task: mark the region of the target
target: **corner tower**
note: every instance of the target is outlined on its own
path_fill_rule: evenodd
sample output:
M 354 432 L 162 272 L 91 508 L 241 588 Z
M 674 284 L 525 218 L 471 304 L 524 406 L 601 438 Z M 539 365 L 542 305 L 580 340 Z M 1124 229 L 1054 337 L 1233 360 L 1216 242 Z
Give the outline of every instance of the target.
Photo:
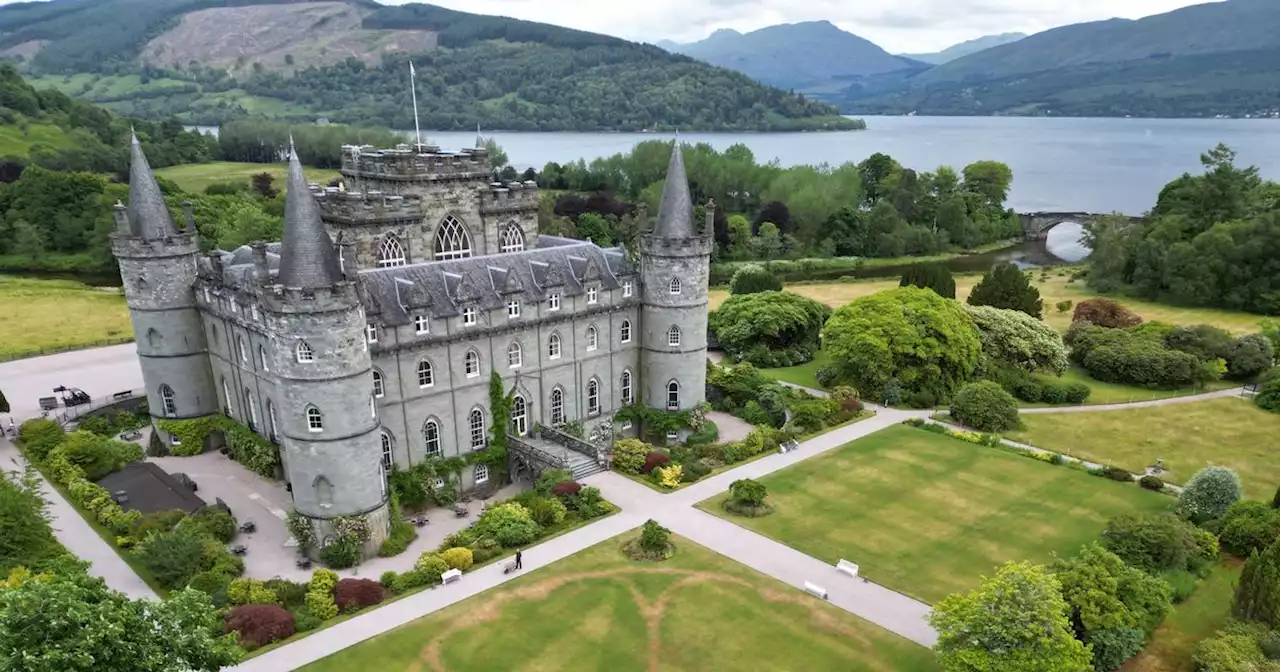
M 129 204 L 115 206 L 116 231 L 111 235 L 112 252 L 118 263 L 133 326 L 150 412 L 153 418 L 194 418 L 218 413 L 218 401 L 209 364 L 207 345 L 194 291 L 200 242 L 193 226 L 178 231 L 138 140 L 135 135 L 131 141 Z
M 334 518 L 363 515 L 372 533 L 365 552 L 375 550 L 387 534 L 389 492 L 381 458 L 380 423 L 373 400 L 373 371 L 365 333 L 366 324 L 355 281 L 345 273 L 333 242 L 320 219 L 318 204 L 309 188 L 296 154 L 291 148 L 283 238 L 278 277 L 264 290 L 262 303 L 273 325 L 282 398 L 277 421 L 282 437 L 282 460 L 297 512 L 311 521 L 316 540 L 323 542 L 334 534 Z
M 711 237 L 699 233 L 694 222 L 692 200 L 679 141 L 673 147 L 657 220 L 652 230 L 640 240 L 642 292 L 642 367 L 643 403 L 662 410 L 690 410 L 705 401 L 708 291 Z

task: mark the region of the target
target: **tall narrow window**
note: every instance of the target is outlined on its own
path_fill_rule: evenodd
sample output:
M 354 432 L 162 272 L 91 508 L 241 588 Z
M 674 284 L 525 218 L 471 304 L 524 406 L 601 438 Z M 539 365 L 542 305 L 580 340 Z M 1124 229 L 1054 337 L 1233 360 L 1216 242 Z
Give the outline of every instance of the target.
M 367 343 L 378 343 L 378 333 L 377 326 L 371 322 L 366 324 Z
M 671 277 L 669 285 L 669 293 L 673 295 L 677 295 L 681 293 L 681 280 L 677 277 Z
M 383 376 L 380 371 L 375 370 L 372 372 L 373 378 L 373 393 L 375 398 L 383 398 L 385 394 L 385 385 Z
M 669 346 L 681 346 L 681 332 L 678 326 L 672 324 L 667 333 Z
M 311 347 L 304 341 L 299 341 L 296 347 L 296 358 L 299 363 L 308 363 L 314 361 L 314 353 Z
M 550 399 L 551 419 L 552 426 L 560 426 L 565 423 L 564 400 L 564 394 L 561 388 L 557 387 L 552 390 Z
M 500 247 L 500 251 L 504 253 L 524 251 L 525 247 L 524 235 L 518 225 L 512 222 L 503 230 Z
M 434 377 L 432 364 L 426 360 L 421 360 L 417 366 L 417 377 L 419 388 L 426 388 L 434 386 Z
M 472 449 L 477 450 L 485 447 L 485 430 L 483 413 L 478 409 L 473 409 L 469 415 L 470 444 Z
M 162 402 L 163 412 L 166 417 L 173 417 L 177 414 L 176 407 L 176 398 L 172 389 L 167 385 L 161 385 L 159 391 Z
M 428 316 L 419 314 L 414 317 L 415 327 L 416 333 L 420 335 L 429 333 L 429 323 Z
M 559 292 L 553 292 L 548 297 L 548 308 L 549 312 L 555 312 L 560 310 L 561 306 L 561 296 Z
M 561 338 L 558 333 L 554 333 L 549 337 L 548 344 L 548 359 L 557 360 L 561 358 L 562 348 Z
M 472 250 L 471 239 L 468 231 L 458 219 L 451 215 L 443 220 L 438 228 L 435 246 L 435 259 L 450 259 L 463 258 L 472 256 Z
M 438 456 L 441 454 L 440 433 L 439 423 L 433 419 L 428 419 L 424 425 L 423 432 L 427 456 Z
M 276 440 L 278 433 L 278 424 L 274 405 L 269 399 L 267 402 L 267 411 L 269 427 L 269 434 L 272 440 Z
M 600 413 L 600 398 L 599 381 L 593 378 L 588 382 L 587 389 L 587 407 L 589 415 L 596 415 Z
M 587 287 L 587 303 L 590 305 L 595 305 L 598 301 L 598 287 L 594 286 Z
M 628 370 L 624 370 L 621 377 L 621 381 L 620 390 L 623 403 L 628 404 L 632 403 L 632 373 Z
M 387 235 L 380 244 L 378 249 L 377 268 L 402 266 L 406 264 L 406 255 L 403 245 L 393 236 Z
M 629 279 L 628 281 L 624 281 L 622 286 L 623 292 L 622 296 L 625 298 L 630 298 L 633 293 L 633 287 L 632 283 Z
M 226 379 L 224 376 L 221 382 L 223 390 L 224 402 L 224 414 L 230 417 L 234 417 L 232 410 L 232 400 L 229 387 Z
M 473 307 L 466 307 L 463 312 L 463 326 L 474 326 L 477 322 L 477 309 Z
M 516 319 L 520 317 L 521 309 L 520 301 L 517 299 L 512 299 L 507 302 L 507 311 L 509 319 Z
M 256 405 L 249 389 L 245 387 L 244 392 L 244 400 L 249 412 L 249 424 L 250 428 L 256 431 L 258 423 L 258 417 Z
M 630 343 L 632 339 L 631 328 L 631 324 L 629 320 L 625 320 L 621 323 L 620 332 L 620 340 L 622 344 Z
M 507 353 L 509 368 L 514 369 L 522 367 L 522 348 L 518 342 L 513 342 L 509 347 Z
M 667 409 L 672 411 L 679 410 L 680 404 L 680 391 L 678 382 L 672 380 L 667 387 Z
M 595 351 L 598 347 L 598 332 L 595 326 L 589 326 L 587 330 L 587 342 L 586 349 L 589 351 Z
M 489 478 L 489 469 L 487 465 L 483 464 L 477 464 L 474 469 L 474 480 L 476 485 L 481 485 L 487 482 Z
M 331 508 L 333 499 L 333 487 L 330 481 L 324 476 L 320 475 L 314 480 L 313 485 L 318 503 L 321 508 Z
M 393 465 L 393 440 L 389 433 L 384 430 L 381 434 L 382 464 L 384 471 L 391 472 Z
M 237 348 L 242 364 L 248 365 L 250 362 L 247 350 L 242 337 L 237 336 Z
M 516 395 L 512 401 L 511 420 L 511 428 L 513 433 L 517 436 L 525 436 L 528 432 L 528 412 L 527 403 L 522 396 Z
M 266 351 L 264 346 L 260 346 L 259 351 L 260 364 L 261 368 L 264 372 L 269 372 L 270 370 Z
M 464 358 L 464 365 L 465 375 L 469 378 L 479 377 L 480 373 L 480 361 L 478 353 L 473 350 L 467 352 Z
M 323 418 L 321 412 L 315 407 L 313 406 L 306 409 L 306 414 L 308 429 L 312 432 L 319 432 L 323 431 Z

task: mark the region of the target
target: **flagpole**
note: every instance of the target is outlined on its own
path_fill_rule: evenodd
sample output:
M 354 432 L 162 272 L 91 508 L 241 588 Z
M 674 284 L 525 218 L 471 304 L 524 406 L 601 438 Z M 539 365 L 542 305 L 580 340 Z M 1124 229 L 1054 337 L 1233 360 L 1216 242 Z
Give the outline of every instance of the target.
M 411 90 L 413 102 L 415 125 L 415 135 L 416 139 L 415 152 L 420 152 L 422 144 L 419 120 L 418 106 L 416 96 L 416 72 L 412 62 L 410 60 L 411 86 Z

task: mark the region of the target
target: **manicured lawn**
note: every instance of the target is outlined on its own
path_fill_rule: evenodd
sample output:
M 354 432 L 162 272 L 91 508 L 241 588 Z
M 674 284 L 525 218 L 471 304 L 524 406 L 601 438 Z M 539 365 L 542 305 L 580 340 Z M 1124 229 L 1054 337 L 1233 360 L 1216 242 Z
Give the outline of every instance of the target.
M 1090 397 L 1086 400 L 1085 405 L 1097 405 L 1127 403 L 1156 400 L 1204 393 L 1237 386 L 1237 384 L 1225 381 L 1216 381 L 1203 386 L 1176 390 L 1159 390 L 1108 383 L 1093 379 L 1082 369 L 1072 365 L 1060 379 L 1064 382 L 1080 382 L 1089 386 L 1091 390 Z M 1045 404 L 1022 404 L 1026 406 L 1045 406 Z
M 26 156 L 33 145 L 42 144 L 57 148 L 63 148 L 71 146 L 73 142 L 62 129 L 50 124 L 31 123 L 24 132 L 19 126 L 12 124 L 0 125 L 0 155 Z
M 202 164 L 192 164 L 173 166 L 156 170 L 157 175 L 173 181 L 185 191 L 192 193 L 203 193 L 206 187 L 215 183 L 232 181 L 248 183 L 255 174 L 269 172 L 276 177 L 275 187 L 279 190 L 284 190 L 287 171 L 287 163 L 268 164 L 233 162 L 213 162 Z M 305 172 L 309 180 L 325 185 L 338 176 L 338 171 L 306 168 Z
M 1088 474 L 908 427 L 892 427 L 762 479 L 776 512 L 763 518 L 742 518 L 726 513 L 721 506 L 727 492 L 697 506 L 832 564 L 842 558 L 858 564 L 867 579 L 933 604 L 950 593 L 972 589 L 981 575 L 993 575 L 995 567 L 1008 560 L 1050 561 L 1054 553 L 1067 556 L 1098 535 L 1108 519 L 1127 511 L 1161 511 L 1173 504 L 1170 498 Z
M 0 306 L 4 306 L 4 319 L 0 321 L 0 361 L 52 351 L 92 346 L 112 342 L 123 342 L 134 337 L 125 300 L 115 288 L 96 288 L 71 281 L 28 279 L 0 275 Z
M 1163 479 L 1181 484 L 1203 466 L 1220 465 L 1236 469 L 1241 474 L 1248 497 L 1269 500 L 1280 482 L 1280 416 L 1260 410 L 1249 401 L 1237 398 L 1223 398 L 1180 404 L 1092 413 L 1022 414 L 1025 430 L 1009 434 L 1009 438 L 1097 462 L 1139 471 L 1161 458 L 1169 472 Z
M 773 669 L 937 671 L 932 652 L 683 539 L 673 538 L 678 550 L 672 559 L 659 563 L 632 563 L 619 550 L 629 535 L 608 541 L 303 668 L 313 672 L 348 670 L 609 670 L 615 672 L 654 670 L 756 670 Z
M 1143 651 L 1121 668 L 1122 672 L 1194 672 L 1196 666 L 1192 659 L 1197 643 L 1212 636 L 1228 619 L 1235 586 L 1243 566 L 1239 561 L 1230 560 L 1216 567 L 1187 600 L 1173 609 L 1153 635 L 1151 640 Z
M 816 378 L 816 374 L 819 369 L 830 365 L 830 358 L 825 351 L 819 350 L 812 361 L 801 365 L 782 368 L 762 369 L 760 373 L 777 380 L 814 389 L 822 389 Z

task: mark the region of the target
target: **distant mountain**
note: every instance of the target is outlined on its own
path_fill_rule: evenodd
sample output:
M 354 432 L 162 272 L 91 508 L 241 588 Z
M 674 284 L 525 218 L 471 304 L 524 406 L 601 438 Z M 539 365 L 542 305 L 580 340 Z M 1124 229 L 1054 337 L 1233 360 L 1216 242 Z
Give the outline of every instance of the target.
M 0 5 L 0 57 L 15 62 L 36 86 L 55 88 L 123 114 L 154 119 L 177 116 L 182 122 L 211 125 L 234 119 L 259 117 L 303 121 L 325 117 L 332 121 L 409 128 L 414 122 L 407 78 L 410 58 L 415 64 L 423 128 L 531 130 L 631 130 L 673 128 L 711 130 L 813 130 L 857 127 L 827 105 L 751 81 L 748 77 L 644 44 L 541 23 L 468 13 L 425 4 L 382 5 L 369 0 L 51 0 Z
M 987 49 L 896 81 L 878 81 L 875 86 L 854 85 L 833 99 L 845 108 L 865 113 L 1072 115 L 1077 116 L 1197 116 L 1267 114 L 1280 109 L 1280 4 L 1272 0 L 1231 0 L 1199 5 L 1137 20 L 1115 19 L 1067 26 L 1032 35 L 1019 41 Z
M 816 21 L 772 26 L 744 34 L 731 30 L 719 30 L 703 41 L 669 47 L 678 52 L 709 63 L 738 71 L 766 84 L 809 93 L 833 92 L 845 88 L 851 79 L 893 72 L 918 72 L 922 65 L 890 54 L 871 42 L 841 29 L 827 21 Z
M 983 50 L 1015 42 L 1027 37 L 1027 33 L 1011 32 L 995 35 L 985 36 L 954 45 L 939 52 L 916 54 L 902 54 L 903 57 L 935 65 L 940 65 Z

